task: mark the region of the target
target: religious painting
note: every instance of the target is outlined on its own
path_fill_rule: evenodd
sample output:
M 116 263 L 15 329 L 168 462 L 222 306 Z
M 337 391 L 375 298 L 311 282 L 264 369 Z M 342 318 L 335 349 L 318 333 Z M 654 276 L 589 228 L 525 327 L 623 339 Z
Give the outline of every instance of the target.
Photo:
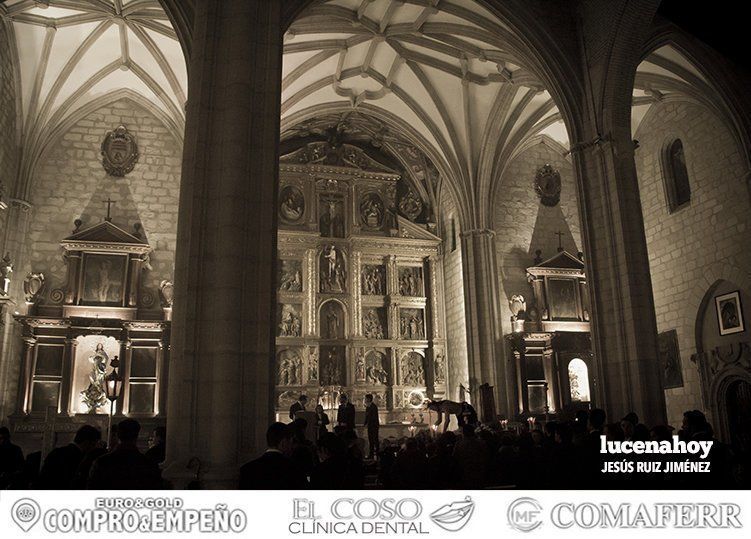
M 681 363 L 677 333 L 675 329 L 658 333 L 658 344 L 659 358 L 662 376 L 663 389 L 683 387 L 683 383 Z
M 402 385 L 411 386 L 425 386 L 425 373 L 424 356 L 417 352 L 412 351 L 407 353 L 402 357 L 401 364 L 401 377 Z
M 715 301 L 720 335 L 727 335 L 744 332 L 745 328 L 739 291 L 736 291 L 715 297 Z
M 84 261 L 82 295 L 81 300 L 84 305 L 122 306 L 124 301 L 127 264 L 127 256 L 117 255 L 84 253 Z
M 343 307 L 339 302 L 331 300 L 325 303 L 321 306 L 319 319 L 320 323 L 320 334 L 323 339 L 343 339 L 345 335 L 345 316 Z
M 342 249 L 334 245 L 324 247 L 319 258 L 319 270 L 320 292 L 325 293 L 342 293 L 347 291 L 346 282 L 347 278 L 345 257 Z
M 319 229 L 322 237 L 345 238 L 344 202 L 341 196 L 326 194 L 321 194 L 319 201 Z
M 279 195 L 279 213 L 282 223 L 296 224 L 302 221 L 305 213 L 305 199 L 302 191 L 297 187 L 293 185 L 288 185 L 283 187 Z
M 362 314 L 363 335 L 369 339 L 383 339 L 387 338 L 387 331 L 386 312 L 384 307 L 364 307 Z
M 386 291 L 386 271 L 384 265 L 363 265 L 361 273 L 361 293 L 364 295 L 385 295 Z
M 365 357 L 365 379 L 368 384 L 379 385 L 387 385 L 388 381 L 388 363 L 386 355 L 383 352 L 375 350 L 370 350 Z
M 296 347 L 294 348 L 289 348 L 279 351 L 277 355 L 277 384 L 283 386 L 298 385 L 302 384 L 302 372 L 303 366 L 301 348 Z
M 579 314 L 576 289 L 578 285 L 576 279 L 554 279 L 552 278 L 547 280 L 548 301 L 553 320 L 579 320 Z
M 398 270 L 399 289 L 400 295 L 407 296 L 423 296 L 423 275 L 422 268 L 418 267 L 403 267 Z
M 421 340 L 425 339 L 424 312 L 422 309 L 402 308 L 399 313 L 400 329 L 400 336 L 402 339 L 415 340 Z
M 345 347 L 341 346 L 320 346 L 320 372 L 319 379 L 322 386 L 340 386 L 345 385 L 346 381 L 345 358 Z
M 360 202 L 360 221 L 362 226 L 367 229 L 377 230 L 381 228 L 383 224 L 385 212 L 385 208 L 382 198 L 376 193 L 368 193 L 363 196 Z
M 282 337 L 300 337 L 302 334 L 302 324 L 301 305 L 285 304 L 279 304 L 277 312 L 277 336 Z
M 293 260 L 283 259 L 279 261 L 278 270 L 278 290 L 281 292 L 303 292 L 302 263 L 300 260 Z

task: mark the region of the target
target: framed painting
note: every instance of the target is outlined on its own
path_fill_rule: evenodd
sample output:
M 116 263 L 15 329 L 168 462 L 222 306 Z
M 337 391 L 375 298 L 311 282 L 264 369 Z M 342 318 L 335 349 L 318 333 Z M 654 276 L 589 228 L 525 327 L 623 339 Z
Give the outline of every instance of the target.
M 85 253 L 84 258 L 84 265 L 82 277 L 83 281 L 81 288 L 81 304 L 87 305 L 120 306 L 124 305 L 125 285 L 127 274 L 127 255 L 95 254 Z
M 715 301 L 720 335 L 727 335 L 744 332 L 745 328 L 739 290 L 715 297 Z
M 556 279 L 551 278 L 547 280 L 549 309 L 551 310 L 551 316 L 553 320 L 579 320 L 579 312 L 577 296 L 577 281 L 573 279 Z

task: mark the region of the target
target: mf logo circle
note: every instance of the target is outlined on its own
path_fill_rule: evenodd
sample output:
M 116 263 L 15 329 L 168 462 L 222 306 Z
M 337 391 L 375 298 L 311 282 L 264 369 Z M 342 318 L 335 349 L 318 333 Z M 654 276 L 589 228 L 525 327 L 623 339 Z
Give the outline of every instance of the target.
M 537 500 L 527 497 L 515 499 L 509 506 L 507 512 L 507 517 L 509 525 L 516 530 L 523 532 L 530 532 L 538 528 L 542 523 L 540 516 L 542 512 L 542 507 Z

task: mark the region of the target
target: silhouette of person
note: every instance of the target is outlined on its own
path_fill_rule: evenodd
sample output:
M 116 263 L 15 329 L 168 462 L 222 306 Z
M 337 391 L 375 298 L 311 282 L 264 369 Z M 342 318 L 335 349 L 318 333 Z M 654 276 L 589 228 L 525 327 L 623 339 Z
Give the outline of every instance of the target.
M 9 429 L 6 427 L 0 427 L 0 489 L 5 489 L 14 482 L 23 471 L 24 463 L 23 453 L 20 447 L 12 443 Z
M 307 486 L 304 473 L 289 456 L 294 444 L 293 438 L 294 432 L 291 427 L 280 422 L 275 422 L 270 425 L 266 432 L 267 448 L 263 455 L 243 465 L 240 470 L 239 488 L 247 490 L 252 489 L 264 490 L 281 489 L 301 489 Z
M 110 490 L 139 490 L 158 489 L 162 487 L 161 473 L 156 463 L 141 453 L 137 446 L 137 441 L 141 426 L 136 420 L 128 418 L 119 422 L 117 429 L 118 445 L 110 452 L 96 459 L 92 465 L 87 485 L 87 489 Z
M 154 429 L 149 439 L 149 449 L 145 452 L 145 456 L 157 464 L 161 464 L 166 459 L 166 428 L 161 426 Z
M 72 443 L 52 450 L 45 459 L 40 472 L 36 486 L 40 489 L 60 490 L 73 488 L 74 477 L 85 455 L 96 448 L 101 439 L 101 432 L 96 428 L 90 425 L 84 425 L 78 429 Z
M 374 401 L 372 394 L 365 394 L 365 401 L 366 406 L 365 413 L 365 421 L 364 425 L 367 429 L 369 448 L 368 459 L 375 459 L 379 448 L 379 429 L 380 425 L 378 412 L 378 408 Z
M 347 430 L 353 430 L 355 427 L 355 407 L 349 400 L 346 394 L 342 393 L 339 398 L 340 404 L 337 415 L 337 424 Z

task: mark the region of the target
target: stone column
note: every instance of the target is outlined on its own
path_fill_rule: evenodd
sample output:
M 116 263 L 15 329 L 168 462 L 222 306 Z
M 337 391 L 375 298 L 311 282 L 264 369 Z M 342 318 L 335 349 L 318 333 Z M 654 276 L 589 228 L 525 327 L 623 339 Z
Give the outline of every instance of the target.
M 611 419 L 617 419 L 634 410 L 642 422 L 652 426 L 666 421 L 664 395 L 661 387 L 656 335 L 656 322 L 645 233 L 630 131 L 615 140 L 608 140 L 576 150 L 574 156 L 579 178 L 583 185 L 579 192 L 582 209 L 586 251 L 587 274 L 591 298 L 590 315 L 593 338 L 593 351 L 597 359 L 598 371 L 595 384 L 596 403 L 607 411 Z
M 186 464 L 194 457 L 201 461 L 201 480 L 205 488 L 236 488 L 240 464 L 259 455 L 265 446 L 265 432 L 273 417 L 273 390 L 274 332 L 278 165 L 282 36 L 281 3 L 264 0 L 224 0 L 197 3 L 189 70 L 189 95 L 181 186 L 175 276 L 172 351 L 169 376 L 167 476 L 179 487 L 193 477 Z
M 467 230 L 461 234 L 466 317 L 469 372 L 469 381 L 473 402 L 479 405 L 479 386 L 485 382 L 493 386 L 496 409 L 507 415 L 510 409 L 507 400 L 508 392 L 506 386 L 507 380 L 500 324 L 499 294 L 494 231 L 486 229 Z

